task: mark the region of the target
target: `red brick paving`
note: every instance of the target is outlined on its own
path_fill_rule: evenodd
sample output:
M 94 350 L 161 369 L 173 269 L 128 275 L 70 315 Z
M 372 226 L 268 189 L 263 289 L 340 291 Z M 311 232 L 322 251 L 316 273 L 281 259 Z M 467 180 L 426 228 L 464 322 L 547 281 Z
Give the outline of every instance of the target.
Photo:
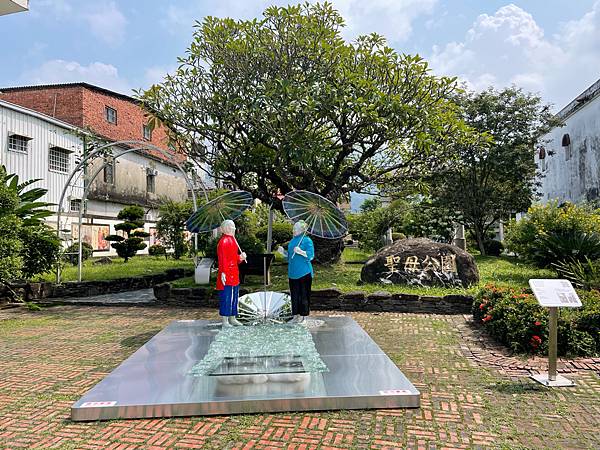
M 550 390 L 529 381 L 527 374 L 545 367 L 544 358 L 524 359 L 510 355 L 478 333 L 464 316 L 444 316 L 405 314 L 352 314 L 422 392 L 422 407 L 414 410 L 346 411 L 131 420 L 85 423 L 69 421 L 70 405 L 172 319 L 215 317 L 214 312 L 206 310 L 72 307 L 57 307 L 35 313 L 19 310 L 0 310 L 0 448 L 111 449 L 286 449 L 413 449 L 504 448 L 600 448 L 600 380 L 598 376 L 598 360 L 564 361 L 570 377 L 578 383 L 574 389 Z

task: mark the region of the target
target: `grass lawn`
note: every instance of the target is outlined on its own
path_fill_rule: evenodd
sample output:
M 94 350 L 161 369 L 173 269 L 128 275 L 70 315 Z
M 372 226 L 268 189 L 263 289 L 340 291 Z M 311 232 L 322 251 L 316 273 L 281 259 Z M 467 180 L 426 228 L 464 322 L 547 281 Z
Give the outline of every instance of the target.
M 467 289 L 447 288 L 424 288 L 400 285 L 366 284 L 358 286 L 362 264 L 352 264 L 352 262 L 367 260 L 369 254 L 356 249 L 345 249 L 342 258 L 342 262 L 331 266 L 322 266 L 314 265 L 315 275 L 313 282 L 313 289 L 321 289 L 334 287 L 346 292 L 361 290 L 368 293 L 382 290 L 394 293 L 412 293 L 424 295 L 473 294 L 484 284 L 493 283 L 501 286 L 522 287 L 527 287 L 529 278 L 552 278 L 556 276 L 553 271 L 540 269 L 525 263 L 513 257 L 503 256 L 504 257 L 475 256 L 480 273 L 480 284 Z M 271 268 L 271 282 L 270 290 L 283 290 L 288 289 L 287 266 L 279 257 Z M 254 290 L 262 290 L 262 277 L 254 276 L 247 276 L 244 287 Z M 192 276 L 172 282 L 174 287 L 191 287 L 195 286 Z
M 112 258 L 112 264 L 104 265 L 96 265 L 92 264 L 99 258 L 91 258 L 84 262 L 82 274 L 82 279 L 91 281 L 106 280 L 128 277 L 157 274 L 171 268 L 186 268 L 193 269 L 194 265 L 191 258 L 183 258 L 179 260 L 171 259 L 166 260 L 164 257 L 158 257 L 137 255 L 125 263 L 122 258 L 116 257 Z M 62 281 L 76 281 L 78 276 L 78 268 L 67 263 L 63 268 L 61 276 Z M 55 273 L 48 273 L 38 277 L 37 281 L 55 281 L 56 277 Z

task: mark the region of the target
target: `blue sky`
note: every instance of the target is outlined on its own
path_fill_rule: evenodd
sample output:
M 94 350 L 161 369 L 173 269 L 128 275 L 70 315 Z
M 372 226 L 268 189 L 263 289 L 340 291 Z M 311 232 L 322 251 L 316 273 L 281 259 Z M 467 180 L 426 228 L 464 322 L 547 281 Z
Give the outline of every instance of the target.
M 515 83 L 529 90 L 541 93 L 545 100 L 560 108 L 600 77 L 600 0 L 546 1 L 447 0 L 336 0 L 332 4 L 341 11 L 348 25 L 344 33 L 347 38 L 374 31 L 386 36 L 391 45 L 399 51 L 419 54 L 427 59 L 436 73 L 458 76 L 476 90 L 492 85 L 500 87 Z M 3 66 L 0 72 L 0 86 L 81 81 L 86 81 L 129 94 L 133 88 L 147 87 L 176 66 L 176 58 L 184 52 L 191 39 L 193 22 L 207 15 L 247 18 L 259 16 L 266 6 L 290 2 L 256 0 L 150 1 L 128 0 L 31 0 L 29 12 L 0 17 L 0 34 Z

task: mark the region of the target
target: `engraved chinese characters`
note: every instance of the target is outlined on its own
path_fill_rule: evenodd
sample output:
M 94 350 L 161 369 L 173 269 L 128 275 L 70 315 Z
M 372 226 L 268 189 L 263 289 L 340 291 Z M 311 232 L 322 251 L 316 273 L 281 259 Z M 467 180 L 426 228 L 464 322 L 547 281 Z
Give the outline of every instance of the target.
M 457 273 L 456 259 L 456 255 L 452 254 L 448 255 L 440 255 L 437 259 L 428 255 L 420 263 L 419 257 L 414 255 L 406 257 L 403 266 L 405 272 L 414 273 L 422 272 L 424 270 L 434 270 L 449 273 Z M 400 256 L 387 256 L 385 265 L 389 270 L 390 275 L 391 274 L 400 272 L 396 269 L 396 265 L 400 264 L 402 257 Z
M 405 239 L 383 248 L 367 261 L 361 272 L 361 281 L 366 282 L 374 282 L 430 286 L 434 285 L 445 286 L 467 286 L 478 281 L 479 277 L 475 262 L 471 255 L 455 246 L 449 244 L 437 243 L 427 239 Z

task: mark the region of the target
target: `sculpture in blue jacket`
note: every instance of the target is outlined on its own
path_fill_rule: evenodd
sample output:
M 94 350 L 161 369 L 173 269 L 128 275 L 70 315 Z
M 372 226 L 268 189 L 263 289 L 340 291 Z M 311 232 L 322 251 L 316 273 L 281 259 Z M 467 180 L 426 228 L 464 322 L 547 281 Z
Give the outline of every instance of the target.
M 314 259 L 314 244 L 310 237 L 306 235 L 307 225 L 304 221 L 299 221 L 294 224 L 293 231 L 294 236 L 288 245 L 288 251 L 279 245 L 277 251 L 285 257 L 288 261 L 288 274 L 293 316 L 291 323 L 301 323 L 310 312 L 310 300 L 312 281 L 314 273 L 311 261 Z

